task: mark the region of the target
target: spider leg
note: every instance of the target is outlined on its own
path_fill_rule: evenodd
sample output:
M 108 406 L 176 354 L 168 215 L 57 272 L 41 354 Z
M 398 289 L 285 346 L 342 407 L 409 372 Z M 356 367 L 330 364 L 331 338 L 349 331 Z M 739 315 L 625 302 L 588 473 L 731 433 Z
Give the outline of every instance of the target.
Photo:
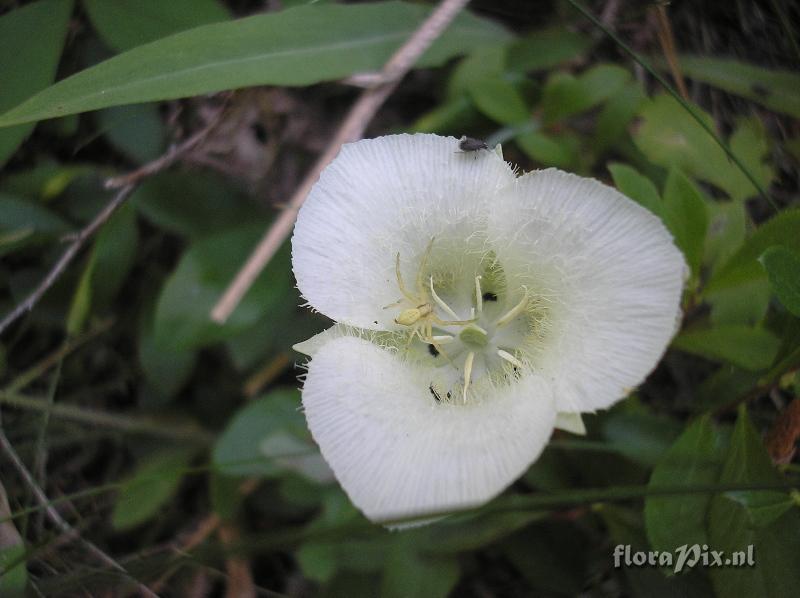
M 396 255 L 396 260 L 395 267 L 397 282 L 400 290 L 404 297 L 411 301 L 413 303 L 417 303 L 418 298 L 413 296 L 405 287 L 401 273 L 400 264 L 400 255 L 399 251 Z M 396 303 L 387 307 L 395 306 L 400 304 L 403 300 L 401 299 Z
M 451 320 L 453 321 L 442 320 L 434 315 L 429 316 L 433 322 L 439 325 L 465 325 L 473 323 L 478 319 L 476 318 L 465 320 Z
M 434 241 L 435 237 L 431 239 L 421 260 L 417 274 L 416 283 L 418 293 L 420 297 L 427 297 L 427 294 L 424 283 L 424 274 Z

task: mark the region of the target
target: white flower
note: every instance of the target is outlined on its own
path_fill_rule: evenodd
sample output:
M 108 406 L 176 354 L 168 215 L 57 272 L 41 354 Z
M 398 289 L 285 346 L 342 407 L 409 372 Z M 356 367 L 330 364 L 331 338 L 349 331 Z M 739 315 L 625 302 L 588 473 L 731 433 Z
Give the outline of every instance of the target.
M 303 405 L 311 433 L 351 501 L 372 520 L 387 520 L 476 505 L 493 498 L 524 472 L 539 455 L 556 426 L 581 432 L 580 413 L 606 408 L 625 396 L 655 367 L 676 329 L 685 270 L 685 261 L 659 219 L 615 190 L 596 181 L 551 169 L 518 176 L 495 151 L 460 152 L 456 138 L 417 134 L 388 136 L 347 145 L 321 176 L 298 215 L 292 243 L 293 265 L 299 288 L 310 305 L 339 324 L 296 348 L 312 357 L 303 389 Z

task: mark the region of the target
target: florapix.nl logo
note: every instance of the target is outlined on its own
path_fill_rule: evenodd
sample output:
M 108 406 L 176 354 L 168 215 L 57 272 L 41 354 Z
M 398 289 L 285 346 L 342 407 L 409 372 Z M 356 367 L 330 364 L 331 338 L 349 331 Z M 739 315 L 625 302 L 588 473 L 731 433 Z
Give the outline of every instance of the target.
M 710 550 L 708 545 L 704 544 L 683 545 L 672 551 L 633 551 L 630 545 L 615 545 L 613 555 L 615 568 L 626 567 L 643 567 L 647 566 L 672 568 L 673 572 L 677 574 L 686 569 L 691 569 L 697 566 L 706 567 L 751 567 L 755 565 L 754 545 L 748 545 L 745 549 L 727 554 L 723 551 Z

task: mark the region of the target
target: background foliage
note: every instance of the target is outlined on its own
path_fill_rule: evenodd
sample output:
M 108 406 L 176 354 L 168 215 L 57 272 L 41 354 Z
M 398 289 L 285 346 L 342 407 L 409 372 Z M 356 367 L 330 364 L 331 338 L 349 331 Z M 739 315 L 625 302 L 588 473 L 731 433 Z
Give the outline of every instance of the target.
M 32 311 L 0 335 L 0 404 L 5 442 L 0 460 L 0 596 L 127 595 L 138 581 L 165 595 L 418 596 L 791 596 L 800 585 L 799 471 L 794 451 L 800 428 L 800 212 L 798 208 L 800 88 L 797 6 L 784 0 L 736 3 L 677 2 L 670 6 L 595 0 L 586 8 L 604 23 L 599 28 L 569 2 L 476 2 L 436 42 L 374 120 L 367 134 L 420 131 L 487 138 L 523 169 L 555 166 L 607 181 L 663 219 L 691 266 L 681 328 L 662 363 L 641 388 L 613 409 L 587 418 L 587 437 L 557 433 L 538 462 L 506 493 L 483 509 L 398 534 L 366 523 L 335 483 L 309 436 L 299 405 L 300 357 L 290 347 L 328 325 L 300 305 L 284 246 L 224 326 L 209 321 L 209 311 L 324 145 L 357 92 L 337 80 L 378 69 L 431 10 L 425 2 L 338 3 L 326 1 L 156 0 L 2 0 L 0 9 L 0 308 L 3 316 L 35 289 L 65 247 L 64 237 L 84 227 L 113 195 L 102 182 L 147 163 L 213 121 L 217 126 L 176 165 L 142 180 L 132 197 L 104 225 Z M 613 546 L 670 551 L 694 543 L 730 553 L 754 546 L 756 566 L 699 568 L 676 575 L 663 568 L 613 568 Z M 82 540 L 55 525 L 33 490 L 38 487 Z M 687 99 L 679 103 L 654 76 L 686 78 Z M 117 559 L 120 569 L 98 561 L 87 542 Z M 644 58 L 652 71 L 630 57 L 620 39 Z M 21 478 L 16 453 L 32 476 Z M 677 52 L 662 40 L 672 30 Z

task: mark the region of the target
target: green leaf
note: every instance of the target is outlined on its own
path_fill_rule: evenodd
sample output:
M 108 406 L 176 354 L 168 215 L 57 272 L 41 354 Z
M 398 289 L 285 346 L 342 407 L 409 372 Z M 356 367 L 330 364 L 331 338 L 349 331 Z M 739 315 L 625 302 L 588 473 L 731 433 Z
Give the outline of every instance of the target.
M 709 569 L 716 593 L 721 598 L 748 596 L 756 596 L 768 598 L 792 596 L 800 585 L 800 570 L 797 566 L 797 559 L 800 552 L 800 511 L 796 508 L 784 509 L 787 496 L 786 492 L 768 490 L 743 493 L 738 492 L 716 495 L 712 500 L 709 518 L 709 545 L 715 550 L 724 550 L 727 556 L 753 546 L 754 567 L 715 567 Z M 759 436 L 750 423 L 745 406 L 741 404 L 737 422 L 719 481 L 720 484 L 779 485 L 783 479 L 774 468 Z M 783 508 L 783 512 L 775 516 Z
M 719 270 L 711 279 L 707 285 L 707 291 L 714 291 L 719 289 L 732 287 L 747 281 L 761 278 L 766 280 L 766 274 L 757 260 L 768 248 L 779 245 L 795 251 L 800 251 L 800 237 L 797 233 L 800 228 L 800 209 L 784 210 L 759 227 L 744 244 Z
M 493 120 L 501 124 L 511 125 L 526 121 L 529 117 L 529 111 L 524 100 L 517 90 L 507 81 L 499 77 L 492 77 L 483 79 L 471 85 L 469 89 L 473 101 L 480 111 Z
M 104 41 L 112 48 L 118 51 L 128 50 L 136 46 L 191 28 L 210 23 L 227 20 L 230 16 L 224 6 L 215 0 L 171 0 L 167 2 L 155 0 L 81 0 L 92 23 Z
M 632 397 L 610 412 L 603 421 L 602 430 L 603 437 L 609 441 L 610 447 L 634 462 L 652 466 L 659 461 L 680 433 L 681 427 L 673 418 L 653 413 Z
M 591 47 L 592 43 L 591 39 L 585 35 L 561 28 L 552 28 L 532 32 L 522 39 L 515 42 L 509 47 L 507 62 L 509 69 L 518 72 L 528 72 L 548 69 L 573 59 L 585 52 Z
M 772 247 L 762 254 L 759 260 L 767 272 L 772 287 L 778 298 L 788 311 L 794 315 L 800 317 L 800 255 L 784 247 Z
M 711 322 L 715 327 L 733 324 L 749 326 L 756 326 L 762 321 L 768 310 L 771 295 L 768 280 L 759 278 L 754 280 L 744 282 L 737 286 L 706 293 L 705 300 L 711 307 Z
M 710 265 L 712 272 L 717 272 L 722 265 L 739 249 L 744 242 L 747 230 L 747 221 L 746 206 L 741 202 L 709 202 L 707 206 L 710 213 L 709 230 L 705 250 L 705 262 Z
M 69 224 L 57 215 L 38 203 L 0 192 L 0 256 L 10 253 L 24 247 L 50 240 L 53 237 L 69 230 Z
M 600 64 L 591 68 L 577 77 L 567 73 L 558 72 L 551 76 L 546 85 L 543 93 L 542 104 L 543 118 L 545 122 L 552 123 L 589 109 L 597 105 L 616 94 L 629 80 L 630 75 L 624 68 L 614 65 Z
M 169 232 L 192 238 L 199 238 L 226 229 L 246 224 L 266 217 L 266 212 L 262 210 L 249 198 L 245 197 L 220 176 L 205 172 L 164 172 L 145 181 L 129 200 L 150 223 Z
M 26 595 L 25 590 L 28 578 L 25 542 L 17 529 L 16 529 L 4 487 L 0 483 L 0 596 L 21 597 Z
M 646 98 L 646 94 L 639 83 L 635 81 L 626 84 L 613 96 L 605 103 L 597 118 L 593 140 L 590 147 L 596 155 L 600 155 L 619 141 L 626 134 L 628 126 L 635 117 Z
M 460 569 L 457 559 L 451 556 L 430 556 L 419 552 L 412 538 L 400 535 L 392 544 L 386 556 L 380 595 L 389 598 L 446 598 L 455 586 L 460 576 Z
M 705 201 L 697 188 L 679 169 L 673 167 L 670 171 L 665 185 L 663 205 L 663 216 L 667 226 L 674 236 L 676 245 L 681 249 L 695 277 L 699 276 L 708 225 L 708 213 Z
M 556 136 L 540 131 L 529 131 L 516 136 L 515 141 L 525 154 L 537 162 L 545 166 L 553 166 L 563 168 L 570 168 L 576 164 L 579 145 L 575 139 L 564 135 Z
M 134 264 L 138 245 L 138 230 L 136 220 L 136 212 L 133 206 L 126 204 L 121 207 L 102 227 L 99 231 L 92 250 L 94 269 L 92 276 L 93 304 L 98 308 L 104 307 L 113 300 L 125 281 Z
M 750 371 L 757 371 L 767 368 L 772 362 L 778 350 L 779 342 L 776 337 L 765 329 L 734 325 L 728 325 L 702 330 L 689 330 L 681 333 L 672 341 L 672 347 L 715 361 L 724 361 Z
M 95 256 L 91 254 L 87 261 L 72 298 L 67 316 L 66 325 L 66 331 L 69 336 L 74 336 L 80 333 L 83 329 L 90 312 L 92 303 L 92 276 L 95 264 Z
M 237 412 L 217 441 L 213 453 L 213 462 L 217 472 L 230 476 L 252 476 L 273 477 L 288 469 L 296 471 L 314 481 L 325 481 L 331 479 L 330 471 L 312 441 L 303 415 L 299 410 L 301 402 L 297 390 L 276 390 L 264 397 L 251 402 Z
M 650 179 L 641 174 L 635 169 L 629 165 L 618 163 L 610 163 L 607 167 L 612 176 L 615 185 L 619 191 L 649 210 L 658 216 L 662 216 L 664 208 L 660 197 L 656 187 Z
M 177 490 L 187 467 L 194 453 L 192 449 L 183 448 L 153 455 L 139 465 L 132 477 L 125 482 L 120 489 L 112 516 L 112 524 L 115 530 L 127 530 L 137 526 L 153 518 L 166 503 L 170 500 Z
M 61 81 L 29 99 L 0 117 L 0 127 L 119 105 L 178 98 L 255 85 L 305 85 L 342 78 L 351 74 L 378 70 L 389 57 L 417 28 L 430 12 L 427 7 L 396 2 L 371 4 L 307 6 L 198 27 L 135 48 Z M 468 48 L 502 42 L 509 38 L 501 27 L 462 12 L 416 64 L 421 67 L 437 66 Z
M 257 279 L 225 324 L 217 324 L 210 319 L 209 313 L 231 280 L 238 264 L 243 263 L 267 228 L 265 224 L 256 223 L 231 229 L 203 238 L 192 245 L 183 255 L 177 267 L 167 280 L 160 294 L 155 315 L 155 333 L 157 345 L 175 350 L 187 350 L 194 349 L 236 336 L 276 309 L 292 285 L 288 261 L 288 247 L 284 247 Z
M 98 127 L 112 146 L 136 163 L 143 163 L 156 159 L 163 153 L 165 144 L 165 136 L 157 105 L 153 104 L 141 104 L 128 106 L 116 106 L 102 110 L 97 113 Z
M 668 450 L 653 470 L 648 486 L 649 489 L 685 486 L 711 486 L 716 483 L 721 471 L 723 458 L 720 439 L 707 414 L 693 422 Z M 645 501 L 645 522 L 650 545 L 654 550 L 671 552 L 683 544 L 707 544 L 706 519 L 711 499 L 710 494 L 689 494 L 681 496 L 650 496 Z
M 188 350 L 184 351 L 173 349 L 167 346 L 161 346 L 156 343 L 154 325 L 155 301 L 150 300 L 145 306 L 140 317 L 138 335 L 138 357 L 144 378 L 159 399 L 170 399 L 181 389 L 189 378 L 194 368 L 196 360 L 196 352 Z
M 39 0 L 0 16 L 0 113 L 4 112 L 49 85 L 54 80 L 65 37 L 72 6 L 72 0 Z M 19 145 L 32 132 L 33 124 L 0 130 L 0 167 L 13 154 Z
M 793 71 L 769 69 L 735 60 L 705 56 L 681 55 L 680 60 L 681 68 L 685 75 L 727 91 L 755 101 L 773 110 L 800 118 L 800 75 Z
M 485 79 L 497 78 L 503 76 L 505 68 L 507 49 L 505 45 L 479 46 L 461 60 L 455 68 L 447 84 L 447 99 L 452 101 L 468 93 L 471 87 Z
M 643 122 L 633 137 L 637 147 L 654 163 L 668 168 L 677 167 L 698 178 L 711 183 L 728 193 L 732 198 L 742 200 L 756 194 L 757 190 L 742 171 L 730 159 L 709 133 L 671 96 L 661 94 L 644 103 L 640 112 Z M 760 148 L 745 148 L 742 140 L 757 134 L 752 130 L 739 134 L 743 137 L 737 143 L 735 154 L 757 178 L 766 171 L 762 159 Z M 711 129 L 715 129 L 713 118 L 694 104 L 691 108 Z

